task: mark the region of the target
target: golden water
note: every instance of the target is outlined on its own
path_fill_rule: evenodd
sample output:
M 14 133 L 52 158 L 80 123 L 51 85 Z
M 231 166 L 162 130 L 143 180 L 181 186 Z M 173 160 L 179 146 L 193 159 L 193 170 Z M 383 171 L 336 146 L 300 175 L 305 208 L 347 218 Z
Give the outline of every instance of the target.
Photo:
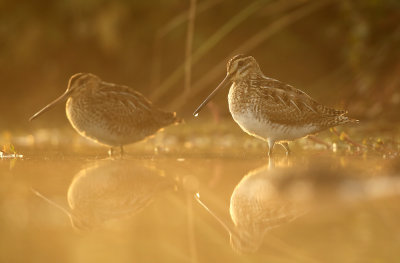
M 35 134 L 29 139 L 13 138 L 21 145 L 14 147 L 24 158 L 4 158 L 0 160 L 0 262 L 392 262 L 400 261 L 400 167 L 397 156 L 357 152 L 344 144 L 339 144 L 329 151 L 320 147 L 307 148 L 308 142 L 301 141 L 294 145 L 292 156 L 286 157 L 278 145 L 274 158 L 267 160 L 263 144 L 244 136 L 239 148 L 235 135 L 218 134 L 218 139 L 194 135 L 181 141 L 174 137 L 156 137 L 149 142 L 127 148 L 128 155 L 108 159 L 105 148 L 83 143 L 78 136 L 67 147 L 61 142 L 51 143 L 51 137 L 39 144 L 40 135 Z M 182 146 L 179 151 L 170 150 L 174 143 Z M 194 197 L 197 193 L 206 208 Z M 155 151 L 146 149 L 158 145 Z

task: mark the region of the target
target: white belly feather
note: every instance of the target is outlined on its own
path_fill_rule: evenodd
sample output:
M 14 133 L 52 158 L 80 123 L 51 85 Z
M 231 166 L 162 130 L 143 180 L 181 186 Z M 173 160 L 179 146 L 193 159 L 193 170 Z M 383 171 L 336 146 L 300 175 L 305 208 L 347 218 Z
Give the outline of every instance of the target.
M 246 132 L 251 135 L 263 140 L 271 139 L 278 142 L 281 141 L 290 141 L 299 138 L 303 137 L 316 131 L 316 127 L 313 125 L 290 126 L 272 123 L 268 120 L 260 120 L 255 117 L 254 113 L 247 111 L 248 112 L 235 113 L 231 112 L 233 118 L 238 125 Z

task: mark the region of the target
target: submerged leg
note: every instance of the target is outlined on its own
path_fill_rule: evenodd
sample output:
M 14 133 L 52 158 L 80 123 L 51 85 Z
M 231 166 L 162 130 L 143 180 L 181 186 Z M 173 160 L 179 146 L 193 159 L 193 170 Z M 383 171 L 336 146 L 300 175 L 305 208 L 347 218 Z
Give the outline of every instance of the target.
M 123 156 L 125 152 L 124 153 L 123 145 L 120 145 L 121 158 Z
M 108 153 L 109 157 L 112 157 L 114 153 L 114 150 L 111 146 L 110 149 L 109 148 Z
M 271 170 L 274 168 L 275 168 L 275 160 L 270 154 L 268 157 L 268 169 Z
M 275 142 L 275 141 L 269 138 L 268 137 L 267 141 L 269 149 L 268 150 L 268 156 L 270 157 L 272 156 L 272 152 Z
M 291 152 L 289 146 L 287 142 L 281 142 L 283 143 L 279 143 L 285 148 L 286 154 L 287 156 L 290 155 Z

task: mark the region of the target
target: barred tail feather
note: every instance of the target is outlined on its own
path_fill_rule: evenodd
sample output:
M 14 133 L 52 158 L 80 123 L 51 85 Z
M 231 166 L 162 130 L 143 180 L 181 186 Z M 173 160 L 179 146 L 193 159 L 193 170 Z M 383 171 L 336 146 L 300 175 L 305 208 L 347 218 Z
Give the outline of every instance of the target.
M 351 123 L 359 123 L 359 120 L 351 118 L 348 117 L 343 115 L 341 115 L 337 116 L 334 120 L 335 123 L 334 126 L 342 124 Z
M 319 104 L 317 107 L 318 113 L 319 111 L 322 115 L 331 116 L 343 115 L 347 114 L 347 110 L 339 110 L 327 107 L 323 105 Z
M 360 121 L 358 119 L 348 118 L 347 124 L 348 123 L 359 123 Z

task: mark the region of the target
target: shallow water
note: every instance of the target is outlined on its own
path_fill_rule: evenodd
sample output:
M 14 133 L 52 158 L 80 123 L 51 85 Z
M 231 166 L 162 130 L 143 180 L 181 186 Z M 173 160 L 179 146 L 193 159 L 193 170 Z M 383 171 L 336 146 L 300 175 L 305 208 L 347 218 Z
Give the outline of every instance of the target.
M 286 157 L 278 147 L 274 157 L 267 160 L 263 146 L 245 137 L 241 141 L 231 134 L 217 134 L 221 139 L 193 136 L 182 140 L 177 137 L 162 135 L 140 145 L 137 150 L 129 146 L 125 157 L 108 158 L 104 148 L 78 141 L 68 147 L 64 143 L 49 144 L 45 141 L 33 144 L 23 144 L 23 137 L 18 139 L 21 158 L 4 158 L 0 160 L 0 249 L 0 262 L 398 262 L 400 255 L 400 166 L 398 156 L 392 152 L 383 154 L 359 152 L 342 143 L 330 150 L 315 146 L 311 149 L 308 142 L 301 141 L 294 145 L 292 156 Z M 180 145 L 179 151 L 170 150 L 173 141 Z M 156 151 L 146 149 L 156 146 Z M 32 135 L 37 142 L 39 135 Z

